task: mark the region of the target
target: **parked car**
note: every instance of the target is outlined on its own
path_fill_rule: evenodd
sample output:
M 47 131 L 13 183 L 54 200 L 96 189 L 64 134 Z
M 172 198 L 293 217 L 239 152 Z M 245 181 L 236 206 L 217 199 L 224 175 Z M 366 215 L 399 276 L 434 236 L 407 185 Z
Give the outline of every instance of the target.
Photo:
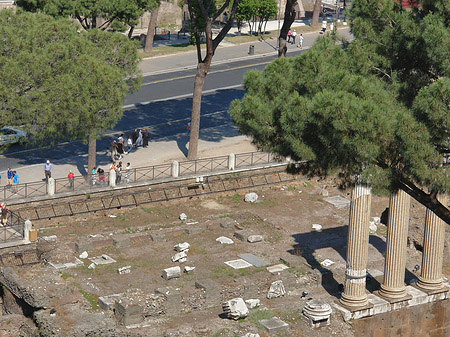
M 0 129 L 0 145 L 16 143 L 22 141 L 27 137 L 27 133 L 23 131 L 16 127 L 6 126 L 5 126 Z

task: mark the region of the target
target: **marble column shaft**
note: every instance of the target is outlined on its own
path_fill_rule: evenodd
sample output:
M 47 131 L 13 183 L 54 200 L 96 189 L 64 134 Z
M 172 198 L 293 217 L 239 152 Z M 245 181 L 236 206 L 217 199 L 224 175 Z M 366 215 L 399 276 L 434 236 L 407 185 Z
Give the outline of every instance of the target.
M 407 240 L 410 209 L 410 198 L 408 194 L 402 190 L 398 190 L 391 195 L 389 203 L 389 210 L 387 232 L 386 252 L 385 257 L 384 280 L 380 290 L 380 295 L 388 298 L 397 299 L 402 298 L 406 296 L 406 287 L 404 283 L 406 262 Z
M 443 258 L 445 231 L 445 223 L 437 215 L 427 208 L 426 212 L 424 236 L 422 262 L 421 274 L 418 278 L 417 286 L 425 290 L 432 291 L 438 291 L 443 288 L 443 279 L 442 274 Z M 439 196 L 439 200 L 442 204 L 446 205 L 448 199 L 446 195 Z
M 368 304 L 366 292 L 366 269 L 368 257 L 369 223 L 370 219 L 371 197 L 371 189 L 357 184 L 352 191 L 351 199 L 348 232 L 347 255 L 344 290 L 340 301 L 344 306 L 353 307 L 361 307 Z

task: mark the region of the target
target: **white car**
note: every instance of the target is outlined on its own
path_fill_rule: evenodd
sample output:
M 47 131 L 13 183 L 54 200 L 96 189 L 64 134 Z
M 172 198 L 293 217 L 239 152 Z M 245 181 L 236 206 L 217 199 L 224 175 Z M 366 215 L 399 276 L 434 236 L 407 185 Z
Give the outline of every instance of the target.
M 16 127 L 5 126 L 0 129 L 0 145 L 16 143 L 21 141 L 25 139 L 27 135 L 27 133 L 21 130 Z

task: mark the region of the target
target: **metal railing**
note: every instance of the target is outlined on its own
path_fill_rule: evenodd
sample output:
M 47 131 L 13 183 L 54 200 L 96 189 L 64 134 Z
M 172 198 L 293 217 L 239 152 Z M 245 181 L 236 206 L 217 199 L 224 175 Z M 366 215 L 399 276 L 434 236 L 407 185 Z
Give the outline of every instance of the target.
M 2 243 L 10 241 L 23 240 L 24 236 L 24 232 L 25 220 L 17 214 L 13 212 L 9 211 L 7 217 L 6 224 L 0 227 L 0 243 Z
M 96 190 L 103 189 L 109 185 L 109 172 L 102 174 L 75 176 L 72 178 L 58 178 L 54 179 L 55 185 L 54 195 L 73 192 L 89 192 Z M 128 169 L 123 168 L 119 177 L 116 176 L 116 186 L 138 183 L 142 183 L 173 178 L 172 163 Z M 178 176 L 181 177 L 185 176 L 224 172 L 228 171 L 230 166 L 230 156 L 221 156 L 188 161 L 183 161 L 178 163 Z M 0 194 L 5 201 L 17 199 L 25 199 L 44 196 L 48 194 L 48 184 L 44 181 L 35 182 L 13 185 L 9 185 L 0 187 Z M 281 161 L 271 154 L 262 152 L 250 152 L 235 155 L 234 164 L 234 169 L 243 169 L 258 166 L 278 163 Z

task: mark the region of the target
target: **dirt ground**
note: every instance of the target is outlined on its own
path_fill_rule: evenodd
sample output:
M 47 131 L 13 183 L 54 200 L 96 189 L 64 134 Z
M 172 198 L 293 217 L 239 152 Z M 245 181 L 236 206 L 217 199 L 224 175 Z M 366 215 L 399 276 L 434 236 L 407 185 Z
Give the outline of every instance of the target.
M 251 253 L 272 264 L 280 264 L 280 257 L 287 256 L 302 258 L 306 263 L 289 271 L 297 277 L 299 285 L 296 291 L 279 298 L 268 300 L 263 293 L 260 297 L 261 306 L 251 310 L 248 318 L 237 321 L 221 318 L 221 308 L 186 311 L 175 317 L 162 316 L 152 319 L 149 327 L 132 329 L 149 336 L 242 336 L 249 332 L 258 333 L 262 336 L 268 336 L 258 321 L 268 317 L 277 316 L 289 324 L 289 331 L 279 336 L 355 336 L 351 325 L 345 323 L 334 309 L 331 326 L 313 330 L 301 314 L 301 310 L 309 298 L 321 298 L 332 304 L 339 298 L 339 286 L 344 280 L 347 228 L 349 207 L 339 209 L 324 200 L 323 189 L 327 190 L 329 197 L 338 195 L 350 199 L 350 192 L 338 190 L 333 180 L 315 180 L 299 178 L 288 185 L 272 185 L 245 191 L 215 194 L 146 205 L 133 208 L 125 208 L 82 215 L 35 222 L 34 226 L 39 229 L 39 237 L 56 235 L 58 239 L 51 252 L 49 261 L 53 263 L 75 262 L 74 244 L 77 239 L 92 236 L 105 238 L 120 234 L 130 234 L 162 233 L 166 238 L 154 242 L 149 238 L 135 242 L 129 247 L 119 248 L 109 245 L 89 252 L 89 257 L 107 254 L 118 262 L 89 269 L 90 261 L 85 260 L 84 266 L 60 272 L 63 279 L 80 289 L 81 294 L 91 303 L 92 311 L 101 311 L 96 304 L 98 296 L 122 293 L 130 289 L 138 289 L 151 294 L 156 288 L 169 285 L 188 291 L 194 288 L 195 279 L 210 279 L 229 288 L 239 279 L 244 277 L 256 282 L 270 274 L 266 269 L 252 267 L 236 270 L 223 263 L 237 258 L 238 253 Z M 424 208 L 413 201 L 411 211 L 406 280 L 414 279 L 414 266 L 422 264 L 420 248 L 424 217 Z M 386 226 L 381 224 L 375 233 L 370 234 L 368 272 L 374 276 L 383 273 Z M 180 278 L 167 281 L 161 277 L 162 270 L 176 265 L 197 267 L 192 274 L 183 274 Z M 181 264 L 170 262 L 174 253 L 173 246 L 186 241 L 191 245 L 186 262 Z M 251 243 L 238 240 L 233 234 L 238 229 L 250 229 L 256 234 L 262 234 L 264 242 Z M 371 216 L 380 217 L 388 205 L 388 198 L 372 196 Z M 310 281 L 315 268 L 332 275 L 329 280 L 321 285 Z M 257 203 L 246 203 L 243 196 L 248 192 L 256 192 L 259 198 Z M 225 236 L 234 240 L 233 245 L 222 245 L 214 240 L 220 236 Z M 131 273 L 118 275 L 117 268 L 131 265 Z M 219 224 L 231 220 L 236 221 L 233 228 L 225 229 Z M 447 257 L 444 261 L 444 273 L 449 275 L 448 246 L 446 246 Z M 319 264 L 328 258 L 335 263 L 326 268 Z M 320 224 L 323 228 L 321 232 L 312 231 L 312 224 Z M 186 229 L 199 228 L 197 234 L 187 234 Z M 375 280 L 367 285 L 371 291 L 378 286 Z M 187 221 L 179 221 L 180 213 L 186 213 Z M 309 293 L 302 297 L 302 292 Z

